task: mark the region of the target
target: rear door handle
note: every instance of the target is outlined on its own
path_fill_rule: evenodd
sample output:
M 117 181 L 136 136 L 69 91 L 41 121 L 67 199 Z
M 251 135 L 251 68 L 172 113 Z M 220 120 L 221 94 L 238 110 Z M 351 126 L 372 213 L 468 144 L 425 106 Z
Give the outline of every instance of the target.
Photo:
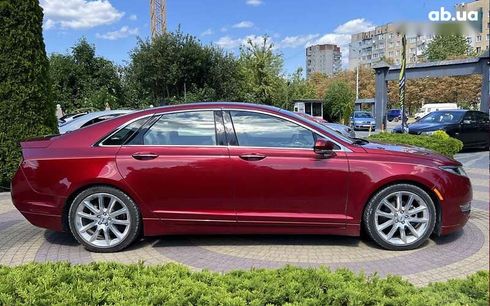
M 158 154 L 152 153 L 148 153 L 138 152 L 131 155 L 134 159 L 141 160 L 150 160 L 154 159 L 158 157 Z
M 249 154 L 243 154 L 239 156 L 241 159 L 249 161 L 258 161 L 263 159 L 267 157 L 266 156 L 261 154 L 253 153 Z

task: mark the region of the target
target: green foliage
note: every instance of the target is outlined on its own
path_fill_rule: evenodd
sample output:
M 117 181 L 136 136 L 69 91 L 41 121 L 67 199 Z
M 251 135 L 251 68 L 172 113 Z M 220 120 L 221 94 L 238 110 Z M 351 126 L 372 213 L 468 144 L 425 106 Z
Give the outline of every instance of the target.
M 431 135 L 417 135 L 393 133 L 382 133 L 371 135 L 368 139 L 370 140 L 388 143 L 397 144 L 413 145 L 414 146 L 430 149 L 448 157 L 452 157 L 463 148 L 463 144 L 460 140 L 450 137 L 445 131 L 437 131 Z
M 168 305 L 448 305 L 488 305 L 488 271 L 479 272 L 464 279 L 432 284 L 426 287 L 418 288 L 398 277 L 390 276 L 384 279 L 373 276 L 357 275 L 344 269 L 333 272 L 325 268 L 307 269 L 288 267 L 276 270 L 261 269 L 246 271 L 236 271 L 223 274 L 208 272 L 192 272 L 183 266 L 172 264 L 162 266 L 126 265 L 111 263 L 94 263 L 87 265 L 72 265 L 65 263 L 48 263 L 44 264 L 31 264 L 15 267 L 0 267 L 0 305 L 18 305 L 22 304 L 39 305 L 102 305 L 106 304 L 137 305 L 163 304 Z
M 438 61 L 450 59 L 461 58 L 467 57 L 473 55 L 473 51 L 471 47 L 465 37 L 461 35 L 437 35 L 428 45 L 426 50 L 425 55 L 429 61 Z
M 326 91 L 325 96 L 324 113 L 329 114 L 333 117 L 342 119 L 344 123 L 347 122 L 354 109 L 355 93 L 348 83 L 342 80 L 334 80 L 329 86 Z
M 269 105 L 279 102 L 280 89 L 283 84 L 283 79 L 281 73 L 283 66 L 283 61 L 281 56 L 273 52 L 273 46 L 268 37 L 263 37 L 260 42 L 255 42 L 251 39 L 248 40 L 246 45 L 242 46 L 240 52 L 240 69 L 242 81 L 242 95 L 244 100 L 250 102 L 257 102 Z
M 65 113 L 69 113 L 77 109 L 84 108 L 104 109 L 108 104 L 112 109 L 121 107 L 130 106 L 126 104 L 122 86 L 122 82 L 118 71 L 118 67 L 110 61 L 104 58 L 95 55 L 95 47 L 87 42 L 86 38 L 82 38 L 72 49 L 71 54 L 52 54 L 49 59 L 50 63 L 50 77 L 52 81 L 53 96 L 56 104 L 60 104 Z
M 1 0 L 0 5 L 0 140 L 0 186 L 8 186 L 11 176 L 17 167 L 21 157 L 19 142 L 27 138 L 55 133 L 57 129 L 57 124 L 55 116 L 55 106 L 51 99 L 47 60 L 42 34 L 42 24 L 43 16 L 42 11 L 37 0 L 16 1 L 12 0 Z
M 130 53 L 131 61 L 124 71 L 125 81 L 125 88 L 128 93 L 128 100 L 134 104 L 158 105 L 162 103 L 180 103 L 193 101 L 228 100 L 235 101 L 238 97 L 238 62 L 232 55 L 212 46 L 204 46 L 193 36 L 184 34 L 178 30 L 176 33 L 168 32 L 149 41 L 139 40 L 137 47 Z

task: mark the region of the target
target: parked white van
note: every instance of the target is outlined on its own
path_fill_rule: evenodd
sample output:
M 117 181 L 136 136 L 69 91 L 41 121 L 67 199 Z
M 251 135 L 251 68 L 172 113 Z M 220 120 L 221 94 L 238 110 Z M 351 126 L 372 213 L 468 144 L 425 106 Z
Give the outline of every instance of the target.
M 458 109 L 458 107 L 456 103 L 433 103 L 431 104 L 426 104 L 421 107 L 415 115 L 415 119 L 417 120 L 434 111 L 445 110 Z

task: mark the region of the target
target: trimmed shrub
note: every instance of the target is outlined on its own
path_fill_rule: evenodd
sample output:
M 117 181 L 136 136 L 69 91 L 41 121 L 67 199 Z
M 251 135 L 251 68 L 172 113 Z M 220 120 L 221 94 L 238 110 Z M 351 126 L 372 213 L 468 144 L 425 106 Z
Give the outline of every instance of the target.
M 411 145 L 429 149 L 451 158 L 463 148 L 463 144 L 460 140 L 450 137 L 445 131 L 437 131 L 431 135 L 418 135 L 394 133 L 381 133 L 372 135 L 368 137 L 368 140 L 385 143 L 407 145 Z
M 37 0 L 0 0 L 0 7 L 0 158 L 0 186 L 8 186 L 12 175 L 17 167 L 21 157 L 19 142 L 27 138 L 51 134 L 57 131 L 57 124 L 55 116 L 55 107 L 50 98 L 50 85 L 48 79 L 48 64 L 42 34 L 42 25 L 43 15 L 42 10 Z
M 0 266 L 0 305 L 30 304 L 35 305 L 102 305 L 106 304 L 137 305 L 162 304 L 169 305 L 448 305 L 488 305 L 489 297 L 488 286 L 489 276 L 488 271 L 479 272 L 464 279 L 432 284 L 426 287 L 418 288 L 397 276 L 389 276 L 384 279 L 374 276 L 359 275 L 344 269 L 333 272 L 326 268 L 308 269 L 290 267 L 274 270 L 262 269 L 246 271 L 237 271 L 221 274 L 207 271 L 193 272 L 181 265 L 171 264 L 161 266 L 127 265 L 112 263 L 93 263 L 86 265 L 71 265 L 67 263 L 35 263 L 22 266 L 10 267 Z

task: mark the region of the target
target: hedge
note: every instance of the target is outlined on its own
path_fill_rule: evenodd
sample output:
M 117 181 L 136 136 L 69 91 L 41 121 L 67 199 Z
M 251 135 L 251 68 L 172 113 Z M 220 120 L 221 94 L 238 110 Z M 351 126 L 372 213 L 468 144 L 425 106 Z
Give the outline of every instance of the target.
M 38 0 L 0 0 L 0 7 L 0 187 L 8 187 L 11 176 L 18 166 L 21 156 L 19 142 L 27 138 L 49 134 L 57 132 L 57 123 L 55 115 L 55 106 L 50 96 L 50 84 L 48 74 L 49 65 L 42 36 L 43 13 Z
M 34 263 L 26 265 L 13 267 L 0 266 L 0 305 L 18 305 L 22 304 L 37 305 L 101 305 L 105 304 L 138 305 L 158 304 L 173 305 L 488 305 L 489 297 L 488 287 L 489 275 L 488 271 L 479 272 L 464 279 L 432 284 L 425 287 L 418 288 L 397 276 L 390 276 L 383 278 L 358 274 L 342 269 L 332 272 L 326 268 L 306 269 L 288 266 L 277 270 L 262 269 L 245 271 L 236 271 L 223 274 L 208 271 L 194 272 L 183 266 L 174 264 L 158 266 L 146 266 L 142 264 L 127 265 L 114 263 L 93 263 L 86 265 L 71 265 L 67 263 Z
M 388 133 L 386 132 L 372 135 L 367 138 L 370 140 L 385 143 L 411 145 L 429 149 L 451 158 L 463 148 L 463 144 L 460 140 L 450 137 L 445 131 L 437 131 L 432 135 L 418 135 L 395 133 Z

